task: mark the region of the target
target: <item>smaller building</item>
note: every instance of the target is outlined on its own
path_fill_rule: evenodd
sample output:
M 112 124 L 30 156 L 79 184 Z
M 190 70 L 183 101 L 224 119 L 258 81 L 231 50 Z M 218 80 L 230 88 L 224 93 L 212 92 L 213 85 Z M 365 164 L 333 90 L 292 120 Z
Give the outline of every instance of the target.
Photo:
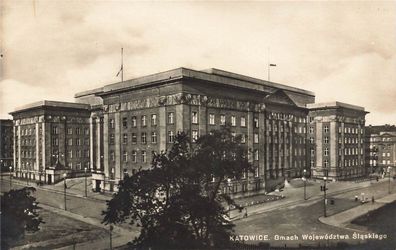
M 308 140 L 310 145 L 309 152 L 310 164 L 313 177 L 321 177 L 325 176 L 337 180 L 343 180 L 357 178 L 365 176 L 368 172 L 365 166 L 364 145 L 365 116 L 367 113 L 363 107 L 337 102 L 332 102 L 328 103 L 323 103 L 309 104 L 306 106 L 310 109 L 309 114 Z
M 16 177 L 25 179 L 45 182 L 51 184 L 62 179 L 65 173 L 68 177 L 75 177 L 85 175 L 85 172 L 90 172 L 90 121 L 91 109 L 89 104 L 83 104 L 53 101 L 41 101 L 18 108 L 15 112 L 9 113 L 13 116 L 14 124 L 14 164 L 15 168 L 14 172 Z
M 366 127 L 366 165 L 370 168 L 370 172 L 373 173 L 382 174 L 386 171 L 388 167 L 396 168 L 396 125 L 391 125 L 371 126 L 371 125 Z
M 1 172 L 9 171 L 9 168 L 13 166 L 13 124 L 12 120 L 2 119 L 0 119 L 0 162 Z

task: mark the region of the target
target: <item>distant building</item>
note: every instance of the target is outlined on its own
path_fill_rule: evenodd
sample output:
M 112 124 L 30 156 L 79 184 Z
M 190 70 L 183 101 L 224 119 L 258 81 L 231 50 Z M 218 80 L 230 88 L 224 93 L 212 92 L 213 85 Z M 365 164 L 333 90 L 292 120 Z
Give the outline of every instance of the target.
M 90 169 L 90 119 L 91 109 L 90 105 L 73 103 L 50 101 L 42 101 L 36 103 L 30 104 L 20 108 L 11 113 L 14 121 L 14 158 L 15 174 L 17 178 L 23 178 L 33 180 L 44 181 L 49 184 L 53 183 L 63 178 L 63 174 L 67 174 L 68 177 L 84 174 L 84 168 Z
M 372 125 L 366 127 L 366 150 L 367 154 L 366 161 L 366 165 L 369 166 L 371 173 L 383 173 L 390 166 L 394 168 L 396 167 L 396 126 L 392 125 L 370 126 Z
M 310 165 L 313 177 L 321 177 L 326 176 L 338 180 L 348 179 L 365 176 L 367 172 L 365 165 L 364 139 L 365 121 L 365 116 L 368 112 L 365 111 L 363 107 L 356 106 L 339 102 L 333 102 L 329 103 L 324 103 L 308 104 L 309 112 L 309 127 L 307 136 L 310 143 Z
M 0 119 L 0 163 L 1 171 L 9 171 L 9 168 L 13 166 L 13 121 L 11 120 L 4 119 Z

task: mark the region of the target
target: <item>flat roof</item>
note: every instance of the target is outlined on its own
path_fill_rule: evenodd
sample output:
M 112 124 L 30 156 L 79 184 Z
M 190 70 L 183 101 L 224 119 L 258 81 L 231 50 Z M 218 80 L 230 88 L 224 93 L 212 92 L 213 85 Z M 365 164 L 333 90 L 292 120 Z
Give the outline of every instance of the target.
M 275 88 L 294 92 L 311 96 L 315 96 L 314 92 L 281 84 L 267 81 L 218 69 L 212 68 L 200 71 L 181 67 L 179 68 L 140 77 L 124 81 L 106 85 L 102 88 L 99 88 L 82 92 L 76 94 L 75 97 L 80 97 L 93 94 L 98 95 L 104 95 L 125 90 L 144 87 L 185 78 L 192 78 L 227 85 L 255 90 L 268 92 L 270 88 Z
M 21 112 L 31 109 L 37 108 L 48 107 L 63 108 L 80 109 L 84 109 L 89 110 L 91 105 L 87 104 L 75 103 L 70 102 L 52 101 L 47 100 L 43 100 L 41 101 L 40 101 L 28 104 L 18 107 L 12 112 L 9 113 L 11 114 Z
M 310 109 L 319 109 L 336 108 L 345 108 L 352 109 L 360 111 L 365 111 L 365 108 L 363 107 L 345 103 L 344 103 L 336 101 L 335 102 L 331 102 L 315 103 L 311 103 L 306 105 L 307 108 Z

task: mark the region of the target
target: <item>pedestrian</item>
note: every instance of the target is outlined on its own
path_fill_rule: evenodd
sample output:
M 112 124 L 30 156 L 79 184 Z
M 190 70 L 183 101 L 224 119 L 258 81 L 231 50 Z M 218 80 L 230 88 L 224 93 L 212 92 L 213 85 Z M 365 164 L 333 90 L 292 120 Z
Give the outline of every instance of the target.
M 247 218 L 248 217 L 247 208 L 245 206 L 245 211 L 244 218 Z
M 358 196 L 356 194 L 355 196 L 355 202 L 359 201 L 358 200 Z
M 372 196 L 372 203 L 376 202 L 375 201 L 374 196 Z

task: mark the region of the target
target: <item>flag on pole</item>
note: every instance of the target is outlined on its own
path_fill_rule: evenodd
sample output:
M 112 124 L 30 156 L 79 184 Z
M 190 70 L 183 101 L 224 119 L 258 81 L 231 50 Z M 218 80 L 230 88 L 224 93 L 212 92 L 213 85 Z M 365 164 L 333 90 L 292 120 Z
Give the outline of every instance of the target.
M 269 64 L 269 66 L 274 66 L 275 68 L 276 64 Z
M 117 78 L 119 75 L 123 70 L 123 65 L 121 65 L 121 67 L 116 76 Z

